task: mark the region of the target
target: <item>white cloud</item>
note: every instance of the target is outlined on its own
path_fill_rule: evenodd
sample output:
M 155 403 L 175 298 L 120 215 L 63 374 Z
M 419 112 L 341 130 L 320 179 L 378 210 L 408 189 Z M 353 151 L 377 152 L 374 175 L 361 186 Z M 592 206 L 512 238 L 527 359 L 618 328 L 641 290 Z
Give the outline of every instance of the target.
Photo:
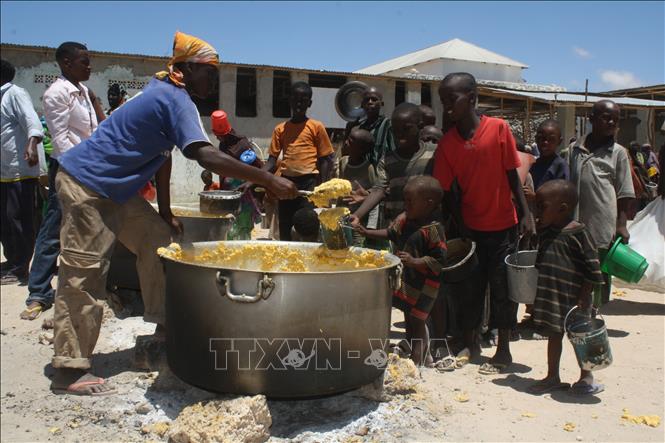
M 613 89 L 625 89 L 639 86 L 644 83 L 631 72 L 626 71 L 604 70 L 600 72 L 601 79 L 604 84 Z
M 575 46 L 573 48 L 573 52 L 579 57 L 584 59 L 588 59 L 592 57 L 591 53 L 587 50 L 583 48 Z

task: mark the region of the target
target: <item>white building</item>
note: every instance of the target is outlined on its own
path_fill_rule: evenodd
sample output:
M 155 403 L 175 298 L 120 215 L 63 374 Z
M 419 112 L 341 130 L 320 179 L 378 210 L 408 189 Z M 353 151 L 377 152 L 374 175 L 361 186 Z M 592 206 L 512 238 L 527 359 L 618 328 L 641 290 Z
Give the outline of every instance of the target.
M 504 82 L 523 83 L 522 70 L 529 67 L 522 63 L 456 38 L 437 45 L 420 50 L 354 71 L 357 73 L 398 77 L 408 77 L 412 75 L 433 76 L 441 77 L 454 72 L 469 72 L 479 80 L 486 80 Z

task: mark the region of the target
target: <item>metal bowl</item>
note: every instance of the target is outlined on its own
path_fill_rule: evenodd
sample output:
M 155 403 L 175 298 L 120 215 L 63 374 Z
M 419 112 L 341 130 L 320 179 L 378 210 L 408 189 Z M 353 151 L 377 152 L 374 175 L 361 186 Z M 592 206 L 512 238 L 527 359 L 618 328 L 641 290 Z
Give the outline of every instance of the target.
M 218 190 L 212 191 L 203 191 L 198 194 L 200 198 L 199 203 L 200 211 L 207 213 L 220 215 L 225 214 L 238 214 L 240 207 L 240 200 L 242 193 L 238 191 Z
M 346 121 L 355 121 L 360 118 L 364 117 L 365 113 L 361 106 L 363 95 L 368 88 L 368 85 L 359 81 L 351 81 L 340 87 L 335 97 L 335 108 L 340 117 Z

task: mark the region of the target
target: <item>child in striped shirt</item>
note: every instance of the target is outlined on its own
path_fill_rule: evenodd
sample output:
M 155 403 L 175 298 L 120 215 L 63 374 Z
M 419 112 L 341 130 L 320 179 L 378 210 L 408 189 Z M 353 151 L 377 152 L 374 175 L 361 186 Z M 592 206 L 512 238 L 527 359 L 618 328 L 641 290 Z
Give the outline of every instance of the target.
M 548 337 L 548 372 L 546 378 L 532 385 L 528 390 L 532 394 L 539 395 L 557 390 L 568 389 L 570 384 L 561 382 L 559 368 L 564 332 L 564 322 L 566 314 L 575 306 L 587 312 L 591 303 L 593 285 L 602 282 L 602 277 L 597 249 L 585 225 L 574 220 L 573 212 L 577 204 L 577 193 L 575 185 L 568 181 L 559 179 L 546 182 L 536 192 L 536 224 L 539 236 L 539 247 L 536 266 L 539 271 L 537 293 L 533 309 L 533 322 L 539 333 Z M 571 388 L 572 393 L 581 394 L 595 394 L 603 391 L 603 386 L 595 383 L 591 371 L 581 370 L 580 378 Z
M 437 180 L 430 176 L 419 176 L 411 179 L 404 188 L 404 212 L 397 217 L 387 229 L 373 230 L 358 224 L 356 230 L 368 238 L 381 239 L 390 239 L 397 247 L 396 254 L 400 259 L 404 267 L 401 287 L 393 293 L 393 305 L 405 313 L 406 337 L 410 344 L 411 351 L 410 358 L 418 365 L 430 365 L 434 362 L 429 350 L 429 334 L 426 323 L 438 295 L 440 272 L 445 263 L 447 249 L 443 227 L 439 221 L 441 217 L 440 208 L 443 192 Z

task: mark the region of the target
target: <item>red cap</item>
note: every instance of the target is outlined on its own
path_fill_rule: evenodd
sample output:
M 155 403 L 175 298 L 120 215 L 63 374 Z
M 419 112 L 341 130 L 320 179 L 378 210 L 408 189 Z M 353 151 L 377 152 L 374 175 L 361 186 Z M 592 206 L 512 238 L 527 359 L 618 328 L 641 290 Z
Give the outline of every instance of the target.
M 217 110 L 212 113 L 211 118 L 212 129 L 213 133 L 217 136 L 223 136 L 229 133 L 232 128 L 228 120 L 226 112 L 222 110 Z

